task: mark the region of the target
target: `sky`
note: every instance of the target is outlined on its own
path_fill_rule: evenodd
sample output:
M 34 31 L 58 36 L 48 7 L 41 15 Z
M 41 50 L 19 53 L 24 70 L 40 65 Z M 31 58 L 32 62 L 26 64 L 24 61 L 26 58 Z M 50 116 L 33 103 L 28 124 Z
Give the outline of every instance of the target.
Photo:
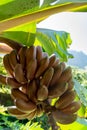
M 87 54 L 87 13 L 78 13 L 74 12 L 76 13 L 72 12 L 62 12 L 64 13 L 59 13 L 51 16 L 43 21 L 37 25 L 37 27 L 51 29 L 59 31 L 65 31 L 69 33 L 70 33 L 70 34 L 72 41 L 72 46 L 71 44 L 70 49 L 78 51 L 82 51 Z

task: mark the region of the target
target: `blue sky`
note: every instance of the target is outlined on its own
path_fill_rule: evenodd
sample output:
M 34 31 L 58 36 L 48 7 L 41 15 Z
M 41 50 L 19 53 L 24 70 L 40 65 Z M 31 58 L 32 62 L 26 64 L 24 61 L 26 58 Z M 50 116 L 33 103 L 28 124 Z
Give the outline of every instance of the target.
M 87 54 L 87 13 L 78 13 L 74 12 L 76 13 L 70 12 L 65 12 L 63 13 L 59 13 L 51 16 L 45 20 L 38 24 L 38 27 L 51 29 L 61 31 L 65 31 L 70 33 L 72 41 L 73 41 L 71 47 L 69 48 L 77 51 L 82 51 Z

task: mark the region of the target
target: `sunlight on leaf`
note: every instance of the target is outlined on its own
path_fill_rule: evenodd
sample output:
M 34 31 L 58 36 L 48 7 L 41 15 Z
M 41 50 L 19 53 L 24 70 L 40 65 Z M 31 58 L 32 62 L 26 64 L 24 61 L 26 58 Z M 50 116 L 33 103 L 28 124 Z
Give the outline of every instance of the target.
M 81 106 L 79 110 L 78 109 L 78 114 L 80 117 L 84 117 L 85 119 L 86 109 L 86 108 L 82 103 Z
M 6 109 L 4 106 L 0 106 L 0 113 L 2 113 L 7 110 Z
M 52 6 L 58 6 L 62 4 L 70 3 L 70 2 L 74 3 L 78 2 L 79 3 L 87 2 L 86 0 L 1 0 L 0 3 L 0 21 L 16 17 L 27 14 L 32 13 L 34 12 L 42 9 L 42 10 L 47 7 L 48 8 Z
M 27 24 L 13 28 L 14 29 L 9 29 L 9 30 L 2 33 L 1 36 L 11 39 L 18 42 L 27 46 L 30 46 L 34 44 L 35 39 L 36 27 L 36 23 L 30 23 L 32 24 Z
M 58 124 L 60 126 L 61 130 L 86 130 L 87 128 L 87 126 L 84 125 L 77 122 L 75 122 L 73 123 L 68 125 L 64 125 Z
M 39 3 L 40 5 L 39 0 L 4 0 L 4 3 L 3 0 L 1 0 L 0 3 L 0 21 L 14 17 L 16 17 L 20 15 L 23 15 L 27 13 L 33 12 L 39 9 Z
M 26 125 L 21 127 L 20 130 L 43 130 L 40 125 L 37 124 L 39 123 L 33 123 L 31 126 L 31 122 L 28 122 Z
M 62 31 L 57 31 L 53 30 L 45 29 L 38 28 L 37 31 L 36 35 L 37 41 L 35 44 L 40 44 L 46 52 L 50 55 L 53 53 L 54 53 L 58 56 L 56 57 L 59 57 L 61 61 L 66 61 L 69 59 L 67 58 L 71 58 L 74 57 L 70 54 L 69 54 L 67 49 L 68 49 L 71 44 L 72 40 L 71 42 L 70 34 L 66 32 Z

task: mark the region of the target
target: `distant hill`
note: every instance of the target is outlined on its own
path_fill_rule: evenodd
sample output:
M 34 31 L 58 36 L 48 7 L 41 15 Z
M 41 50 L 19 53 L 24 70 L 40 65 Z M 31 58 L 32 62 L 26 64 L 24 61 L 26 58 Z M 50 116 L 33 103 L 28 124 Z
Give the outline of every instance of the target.
M 74 58 L 68 60 L 68 64 L 74 66 L 76 66 L 83 69 L 86 68 L 87 68 L 87 55 L 81 51 L 80 52 L 72 50 L 68 51 L 72 54 L 73 54 Z

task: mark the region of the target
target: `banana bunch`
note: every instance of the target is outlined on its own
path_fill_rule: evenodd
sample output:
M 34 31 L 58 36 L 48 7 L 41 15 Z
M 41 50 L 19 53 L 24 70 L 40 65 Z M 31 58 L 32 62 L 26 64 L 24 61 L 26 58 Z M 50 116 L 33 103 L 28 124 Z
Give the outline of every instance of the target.
M 8 74 L 8 77 L 2 76 L 4 75 L 0 75 L 0 82 L 11 86 L 11 96 L 14 102 L 14 106 L 10 107 L 8 107 L 8 112 L 19 119 L 23 119 L 26 118 L 30 120 L 44 113 L 51 113 L 56 121 L 63 124 L 68 124 L 73 122 L 76 120 L 77 116 L 76 112 L 77 112 L 81 105 L 79 101 L 75 101 L 76 92 L 73 89 L 74 84 L 72 78 L 72 71 L 70 67 L 66 67 L 64 62 L 60 62 L 58 58 L 57 59 L 55 53 L 50 56 L 45 52 L 43 52 L 41 47 L 39 46 L 32 46 L 28 48 L 28 47 L 23 46 L 18 50 L 20 51 L 13 50 L 8 54 L 5 55 L 3 59 L 3 63 L 6 70 Z M 57 100 L 54 105 L 53 107 L 51 104 L 51 100 L 55 98 L 57 98 Z

